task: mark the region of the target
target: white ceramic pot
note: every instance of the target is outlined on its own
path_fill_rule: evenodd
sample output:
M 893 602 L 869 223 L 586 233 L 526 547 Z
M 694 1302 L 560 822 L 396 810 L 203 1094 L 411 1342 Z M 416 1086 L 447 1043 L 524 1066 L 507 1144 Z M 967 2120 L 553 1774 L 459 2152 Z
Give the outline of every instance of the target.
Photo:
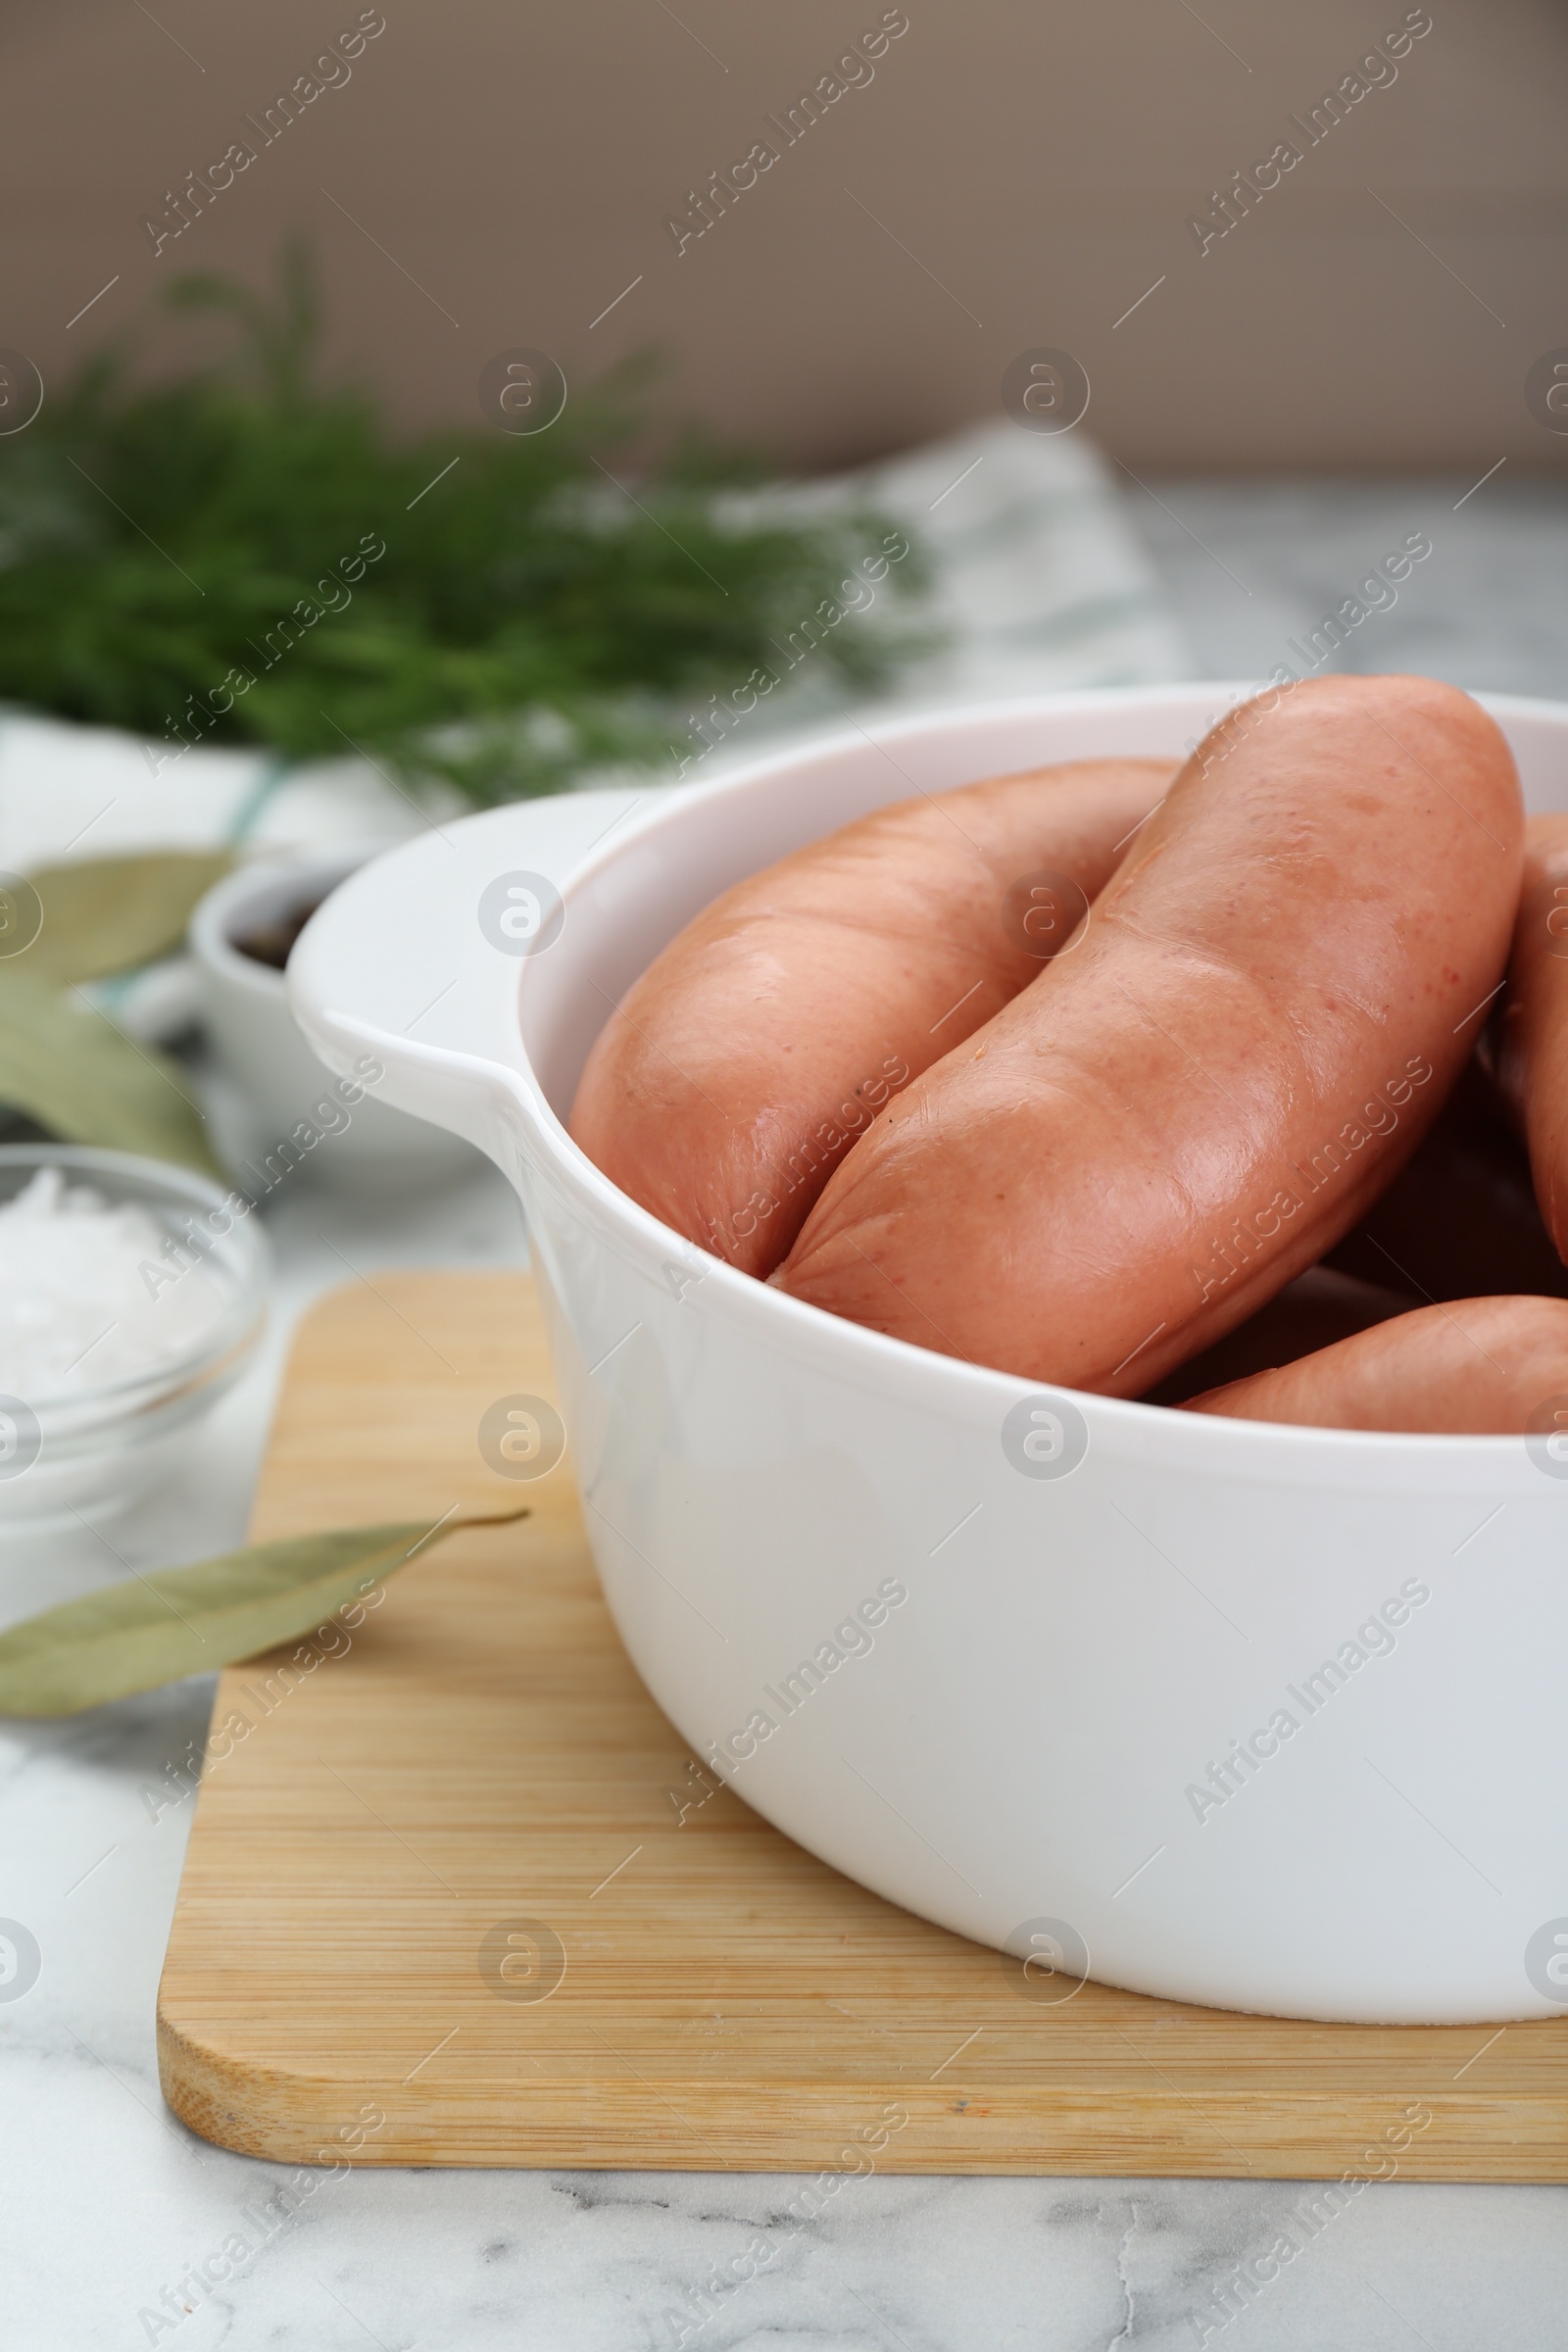
M 702 1254 L 622 1195 L 578 1152 L 563 1126 L 589 1045 L 628 983 L 702 906 L 734 880 L 875 806 L 1042 761 L 1101 754 L 1181 754 L 1244 689 L 1208 685 L 1058 696 L 858 730 L 699 790 L 591 795 L 501 808 L 391 852 L 348 881 L 310 925 L 289 967 L 290 1000 L 322 1057 L 340 1069 L 371 1051 L 387 1065 L 386 1098 L 478 1143 L 512 1177 L 525 1204 L 590 1538 L 619 1632 L 651 1690 L 706 1766 L 805 1846 L 901 1905 L 1013 1954 L 1019 1992 L 1071 1993 L 1075 1972 L 1174 1999 L 1335 2020 L 1460 2022 L 1548 2016 L 1568 2006 L 1568 1785 L 1562 1732 L 1568 1675 L 1568 1471 L 1514 1438 L 1389 1436 L 1246 1424 L 1029 1385 L 836 1320 Z M 1568 806 L 1568 707 L 1495 699 L 1534 807 Z M 405 1024 L 451 980 L 415 1039 Z
M 223 878 L 198 903 L 190 926 L 190 947 L 200 974 L 200 1015 L 231 1086 L 215 1094 L 209 1108 L 217 1144 L 240 1181 L 263 1193 L 285 1181 L 316 1181 L 337 1188 L 388 1191 L 448 1181 L 475 1165 L 470 1147 L 391 1105 L 378 1079 L 348 1102 L 304 1038 L 289 1007 L 283 972 L 241 952 L 234 942 L 257 927 L 286 917 L 328 892 L 376 853 L 369 847 L 333 846 L 246 863 Z

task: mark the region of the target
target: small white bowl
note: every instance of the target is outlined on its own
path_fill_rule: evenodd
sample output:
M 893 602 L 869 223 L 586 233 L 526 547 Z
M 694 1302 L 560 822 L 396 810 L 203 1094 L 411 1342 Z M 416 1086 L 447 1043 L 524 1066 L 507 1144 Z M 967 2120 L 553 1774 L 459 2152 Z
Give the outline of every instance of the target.
M 215 886 L 196 906 L 189 938 L 201 982 L 200 1018 L 234 1088 L 227 1102 L 218 1093 L 208 1105 L 216 1147 L 240 1179 L 254 1191 L 259 1176 L 264 1190 L 294 1176 L 338 1189 L 391 1191 L 452 1181 L 477 1164 L 472 1147 L 373 1098 L 378 1076 L 350 1101 L 303 1037 L 288 1006 L 284 972 L 248 955 L 236 944 L 250 932 L 312 908 L 385 844 L 298 852 L 243 865 Z
M 258 1217 L 234 1209 L 233 1198 L 203 1177 L 167 1163 L 109 1151 L 55 1145 L 0 1146 L 0 1201 L 12 1200 L 41 1168 L 58 1167 L 71 1185 L 88 1185 L 112 1204 L 137 1205 L 190 1255 L 193 1225 L 202 1268 L 223 1298 L 223 1312 L 198 1342 L 148 1372 L 95 1386 L 70 1379 L 50 1394 L 0 1395 L 0 1538 L 32 1534 L 122 1508 L 166 1478 L 194 1440 L 194 1428 L 246 1366 L 265 1327 L 270 1257 Z

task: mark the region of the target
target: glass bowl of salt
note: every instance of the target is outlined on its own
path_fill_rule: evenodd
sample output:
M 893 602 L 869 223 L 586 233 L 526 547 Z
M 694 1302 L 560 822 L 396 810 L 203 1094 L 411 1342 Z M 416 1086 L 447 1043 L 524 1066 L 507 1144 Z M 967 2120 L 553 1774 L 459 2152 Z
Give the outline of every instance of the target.
M 196 1173 L 161 1161 L 83 1147 L 29 1143 L 0 1147 L 0 1539 L 116 1510 L 141 1496 L 176 1467 L 191 1432 L 250 1359 L 265 1325 L 269 1260 L 266 1241 L 243 1194 L 227 1194 Z

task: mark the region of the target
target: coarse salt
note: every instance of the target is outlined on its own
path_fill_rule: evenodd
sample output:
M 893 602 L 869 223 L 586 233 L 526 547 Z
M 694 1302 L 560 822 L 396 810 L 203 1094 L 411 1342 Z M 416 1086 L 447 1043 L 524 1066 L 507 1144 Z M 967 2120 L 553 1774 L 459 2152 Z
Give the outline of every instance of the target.
M 0 1205 L 0 1391 L 26 1399 L 84 1393 L 157 1372 L 198 1348 L 223 1319 L 228 1301 L 201 1262 L 182 1270 L 164 1253 L 170 1231 L 136 1203 L 113 1203 L 88 1185 L 69 1186 L 59 1166 L 39 1168 L 24 1191 Z

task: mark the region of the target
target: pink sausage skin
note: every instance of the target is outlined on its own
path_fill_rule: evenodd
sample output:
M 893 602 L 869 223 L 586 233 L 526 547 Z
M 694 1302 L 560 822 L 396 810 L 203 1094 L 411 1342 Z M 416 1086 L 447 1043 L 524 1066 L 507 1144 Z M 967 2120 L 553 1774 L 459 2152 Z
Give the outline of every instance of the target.
M 1269 1422 L 1372 1431 L 1465 1434 L 1568 1433 L 1568 1300 L 1528 1297 L 1470 1298 L 1402 1314 L 1289 1364 L 1260 1372 L 1194 1397 L 1178 1409 Z
M 887 807 L 735 885 L 685 928 L 631 988 L 592 1049 L 573 1104 L 569 1131 L 613 1183 L 680 1234 L 751 1274 L 765 1276 L 783 1257 L 822 1186 L 881 1106 L 1022 990 L 1065 938 L 1177 771 L 1172 760 L 1102 760 L 1042 768 Z
M 1113 1395 L 1138 1395 L 1252 1312 L 1349 1228 L 1412 1152 L 1457 1074 L 1507 954 L 1520 873 L 1523 817 L 1514 763 L 1498 728 L 1467 695 L 1425 679 L 1334 677 L 1272 693 L 1235 712 L 1200 746 L 1093 908 L 1085 935 L 973 1036 L 898 1096 L 830 1179 L 774 1281 L 796 1298 L 905 1340 L 1022 1376 Z

